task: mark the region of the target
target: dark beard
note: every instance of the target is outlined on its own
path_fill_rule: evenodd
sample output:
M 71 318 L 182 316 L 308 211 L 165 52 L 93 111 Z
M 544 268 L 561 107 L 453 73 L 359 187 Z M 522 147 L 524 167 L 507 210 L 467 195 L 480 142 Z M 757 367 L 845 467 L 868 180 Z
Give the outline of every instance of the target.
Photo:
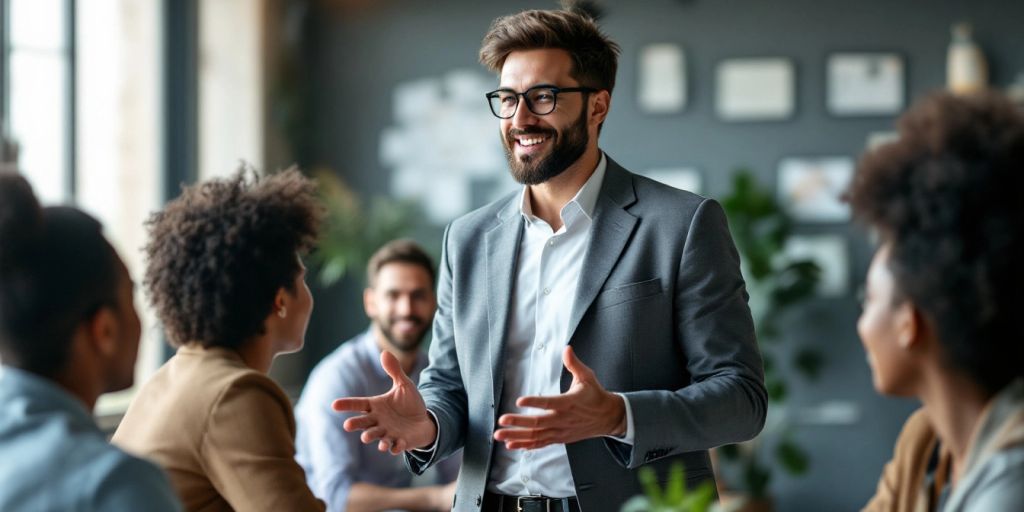
M 536 133 L 546 135 L 554 138 L 554 145 L 550 154 L 538 160 L 531 156 L 526 156 L 521 160 L 516 158 L 513 149 L 516 140 L 512 137 L 514 131 L 510 129 L 503 141 L 504 150 L 512 176 L 518 182 L 525 185 L 535 185 L 543 183 L 561 174 L 580 158 L 584 153 L 589 142 L 589 135 L 587 131 L 587 110 L 584 106 L 578 119 L 561 134 L 554 130 L 548 130 L 537 128 L 530 128 L 523 130 L 514 130 L 516 135 Z
M 401 339 L 394 335 L 393 330 L 394 321 L 403 320 L 403 318 L 396 319 L 393 321 L 378 321 L 380 330 L 388 341 L 391 346 L 402 352 L 411 352 L 416 351 L 422 342 L 431 324 L 418 317 L 410 317 L 418 322 L 422 328 L 419 334 L 410 339 Z

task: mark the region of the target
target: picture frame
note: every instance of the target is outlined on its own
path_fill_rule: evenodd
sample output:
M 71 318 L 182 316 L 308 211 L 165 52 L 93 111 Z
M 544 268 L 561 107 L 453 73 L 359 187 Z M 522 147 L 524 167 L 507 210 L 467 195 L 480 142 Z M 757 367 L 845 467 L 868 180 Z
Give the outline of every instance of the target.
M 817 264 L 820 270 L 820 277 L 816 289 L 818 295 L 824 297 L 841 297 L 849 293 L 850 273 L 850 266 L 849 245 L 847 240 L 842 234 L 824 234 L 804 235 L 792 235 L 787 241 L 783 251 L 786 256 L 793 259 L 805 259 L 813 261 Z
M 777 197 L 784 209 L 798 222 L 819 223 L 836 223 L 845 222 L 850 219 L 849 206 L 841 200 L 841 196 L 845 191 L 853 175 L 855 164 L 854 159 L 846 156 L 815 156 L 813 157 L 787 157 L 780 160 L 777 169 Z
M 790 58 L 778 57 L 765 57 L 761 58 L 732 58 L 719 61 L 716 70 L 716 85 L 715 106 L 718 117 L 726 121 L 768 121 L 785 120 L 793 117 L 796 107 L 796 70 L 794 62 Z
M 703 186 L 703 179 L 701 174 L 697 168 L 693 167 L 666 167 L 662 168 L 652 168 L 642 172 L 641 174 L 647 177 L 677 189 L 691 192 L 696 194 L 700 194 Z
M 854 116 L 890 116 L 899 114 L 906 105 L 906 66 L 904 57 L 897 52 L 833 52 L 826 57 L 826 111 L 833 116 L 849 117 Z
M 642 47 L 638 56 L 637 99 L 639 110 L 649 114 L 675 114 L 683 111 L 687 102 L 687 80 L 685 51 L 680 45 L 673 43 L 653 43 Z

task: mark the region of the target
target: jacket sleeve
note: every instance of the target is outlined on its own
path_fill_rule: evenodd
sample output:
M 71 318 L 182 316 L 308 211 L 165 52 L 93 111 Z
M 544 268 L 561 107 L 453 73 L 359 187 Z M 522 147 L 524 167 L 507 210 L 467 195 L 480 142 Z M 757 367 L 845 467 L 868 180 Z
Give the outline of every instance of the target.
M 635 426 L 633 447 L 611 440 L 605 440 L 614 457 L 624 466 L 633 468 L 661 458 L 747 440 L 757 435 L 763 427 L 767 409 L 762 360 L 757 345 L 738 254 L 731 238 L 723 209 L 715 200 L 706 199 L 697 208 L 691 221 L 674 285 L 673 318 L 677 343 L 685 360 L 691 384 L 676 390 L 648 390 L 625 393 L 630 403 Z
M 441 263 L 438 276 L 437 305 L 433 326 L 432 340 L 429 352 L 430 365 L 421 373 L 419 388 L 427 407 L 432 413 L 438 424 L 438 435 L 433 450 L 428 457 L 408 451 L 404 454 L 407 466 L 418 475 L 437 462 L 446 458 L 463 446 L 468 415 L 467 398 L 457 354 L 453 315 L 454 302 L 453 255 L 450 249 L 452 228 L 449 224 L 443 237 Z
M 306 483 L 304 472 L 295 460 L 295 425 L 290 402 L 283 392 L 265 375 L 248 373 L 233 381 L 222 392 L 213 406 L 206 429 L 199 446 L 200 462 L 212 484 L 229 504 L 236 510 L 257 511 L 302 510 L 325 510 L 324 504 L 313 495 Z

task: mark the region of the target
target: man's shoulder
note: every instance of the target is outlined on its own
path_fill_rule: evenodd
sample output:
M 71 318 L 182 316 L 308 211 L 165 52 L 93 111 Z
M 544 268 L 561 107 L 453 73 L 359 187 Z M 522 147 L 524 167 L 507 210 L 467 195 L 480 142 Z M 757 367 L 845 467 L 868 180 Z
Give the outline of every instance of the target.
M 690 191 L 679 189 L 628 170 L 610 160 L 603 193 L 625 207 L 631 215 L 647 219 L 654 225 L 665 230 L 679 230 L 688 227 L 701 207 L 712 200 Z
M 475 232 L 482 230 L 487 230 L 499 223 L 501 218 L 509 216 L 518 212 L 515 203 L 523 194 L 522 189 L 517 189 L 488 204 L 471 211 L 458 217 L 449 224 L 449 237 L 458 233 Z
M 637 199 L 637 205 L 644 207 L 653 207 L 660 208 L 664 203 L 691 209 L 695 209 L 708 198 L 696 193 L 674 187 L 620 167 L 625 174 L 632 183 Z

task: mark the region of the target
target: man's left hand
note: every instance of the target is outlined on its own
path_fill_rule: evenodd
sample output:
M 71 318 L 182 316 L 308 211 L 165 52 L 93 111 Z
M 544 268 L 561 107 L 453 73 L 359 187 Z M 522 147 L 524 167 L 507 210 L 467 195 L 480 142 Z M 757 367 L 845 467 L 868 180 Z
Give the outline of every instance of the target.
M 579 360 L 571 347 L 566 347 L 563 353 L 563 364 L 573 377 L 571 385 L 565 393 L 555 396 L 521 396 L 516 402 L 517 407 L 544 409 L 545 413 L 537 415 L 515 414 L 503 414 L 498 421 L 500 428 L 494 432 L 494 439 L 505 443 L 507 449 L 537 449 L 553 444 L 565 444 L 600 436 L 622 436 L 626 430 L 625 404 L 623 398 L 616 394 L 606 391 L 597 379 L 593 371 Z

